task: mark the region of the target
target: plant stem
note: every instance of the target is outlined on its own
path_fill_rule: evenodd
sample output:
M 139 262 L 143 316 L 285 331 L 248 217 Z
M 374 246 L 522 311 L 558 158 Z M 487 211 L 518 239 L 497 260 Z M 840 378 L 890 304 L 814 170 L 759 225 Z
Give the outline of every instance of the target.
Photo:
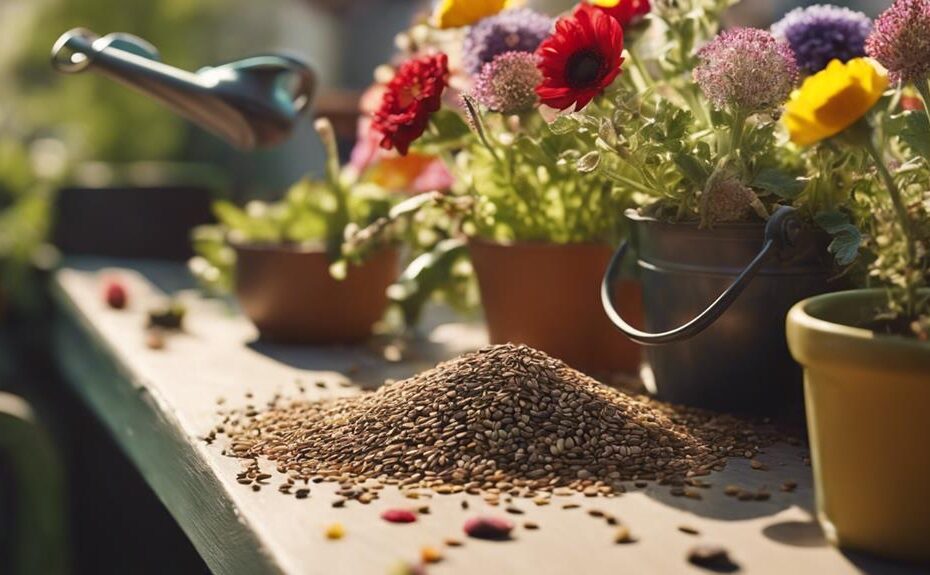
M 634 47 L 632 45 L 627 47 L 627 51 L 629 55 L 629 58 L 635 69 L 641 77 L 646 89 L 651 89 L 655 87 L 655 80 L 644 65 Z
M 930 123 L 930 78 L 925 82 L 916 82 L 915 84 L 923 102 L 924 113 L 927 115 L 928 123 Z M 929 165 L 930 163 L 930 157 L 927 157 L 926 159 Z
M 888 169 L 880 151 L 870 136 L 865 139 L 865 146 L 874 163 L 891 199 L 896 215 L 905 237 L 908 263 L 908 267 L 917 266 L 917 248 L 907 207 L 899 189 L 892 175 Z M 917 299 L 916 286 L 907 278 L 905 287 L 906 293 L 907 316 L 913 316 Z
M 315 127 L 323 142 L 326 153 L 326 168 L 327 180 L 336 202 L 335 212 L 328 223 L 327 237 L 326 239 L 327 251 L 331 259 L 335 260 L 341 255 L 344 230 L 349 223 L 348 191 L 342 183 L 341 178 L 341 167 L 335 135 L 332 125 L 328 119 L 323 118 L 316 121 Z

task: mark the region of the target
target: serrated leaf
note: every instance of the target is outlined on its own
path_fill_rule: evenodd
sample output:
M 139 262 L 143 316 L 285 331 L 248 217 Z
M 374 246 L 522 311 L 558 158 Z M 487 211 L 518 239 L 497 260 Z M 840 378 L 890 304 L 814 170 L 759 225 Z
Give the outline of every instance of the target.
M 576 131 L 580 125 L 577 119 L 567 115 L 560 115 L 552 122 L 549 125 L 550 130 L 555 134 L 560 135 L 564 135 Z
M 813 218 L 819 226 L 832 236 L 833 240 L 828 248 L 829 252 L 833 254 L 838 265 L 845 266 L 852 264 L 857 259 L 862 240 L 862 236 L 857 227 L 850 222 L 849 218 L 845 213 L 838 211 L 831 211 L 818 214 Z
M 699 188 L 704 187 L 710 174 L 704 165 L 690 154 L 677 154 L 672 158 L 676 165 L 690 182 Z
M 594 151 L 586 154 L 579 159 L 578 160 L 576 165 L 579 172 L 584 173 L 591 173 L 597 170 L 601 157 L 600 152 Z
M 774 168 L 765 168 L 759 172 L 751 183 L 751 187 L 759 189 L 776 195 L 782 198 L 790 200 L 797 198 L 803 191 L 807 185 L 805 181 L 790 174 L 782 170 Z

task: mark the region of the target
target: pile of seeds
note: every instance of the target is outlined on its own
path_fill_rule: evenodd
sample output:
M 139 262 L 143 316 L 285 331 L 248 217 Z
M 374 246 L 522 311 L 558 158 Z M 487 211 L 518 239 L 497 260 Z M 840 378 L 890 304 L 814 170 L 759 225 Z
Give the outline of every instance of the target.
M 296 482 L 338 481 L 343 484 L 341 494 L 368 503 L 383 484 L 394 484 L 409 492 L 425 487 L 441 493 L 487 491 L 527 496 L 582 490 L 587 496 L 623 491 L 622 481 L 657 480 L 681 487 L 724 465 L 728 456 L 751 457 L 773 438 L 742 421 L 697 410 L 675 407 L 617 392 L 537 350 L 524 346 L 494 346 L 454 359 L 409 379 L 387 384 L 374 393 L 323 401 L 279 402 L 266 410 L 230 414 L 214 432 L 229 436 L 226 454 L 252 462 L 239 478 L 243 483 L 268 479 L 256 462 L 270 460 L 287 479 L 279 490 L 290 493 Z

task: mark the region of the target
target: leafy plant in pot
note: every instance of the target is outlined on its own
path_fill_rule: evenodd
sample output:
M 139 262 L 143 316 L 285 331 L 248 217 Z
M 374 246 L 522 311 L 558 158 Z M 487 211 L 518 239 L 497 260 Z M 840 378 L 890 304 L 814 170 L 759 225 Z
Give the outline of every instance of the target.
M 827 70 L 809 79 L 790 102 L 786 121 L 795 142 L 818 149 L 831 147 L 849 158 L 866 158 L 861 177 L 875 188 L 873 193 L 857 195 L 860 216 L 872 231 L 866 246 L 872 256 L 866 289 L 816 297 L 797 304 L 788 317 L 788 339 L 793 355 L 805 368 L 805 389 L 817 492 L 818 516 L 829 538 L 841 546 L 930 565 L 926 534 L 930 531 L 930 499 L 912 494 L 921 492 L 930 469 L 930 422 L 926 415 L 930 397 L 930 185 L 930 0 L 899 0 L 878 19 L 868 42 L 868 55 L 876 60 L 857 59 L 845 65 L 835 61 Z M 902 111 L 897 105 L 907 86 L 915 87 L 922 97 L 916 110 Z M 876 105 L 890 81 L 894 83 L 889 106 Z
M 381 186 L 360 179 L 358 172 L 340 167 L 333 130 L 328 120 L 322 119 L 315 123 L 328 153 L 326 179 L 321 181 L 303 180 L 292 187 L 281 201 L 271 204 L 251 202 L 243 210 L 227 202 L 217 202 L 214 208 L 221 225 L 198 228 L 193 236 L 197 255 L 190 263 L 191 270 L 205 285 L 219 291 L 234 289 L 245 314 L 254 322 L 263 338 L 274 342 L 321 344 L 338 344 L 355 342 L 369 337 L 375 323 L 383 317 L 388 305 L 386 289 L 396 279 L 399 269 L 399 254 L 387 239 L 349 256 L 343 253 L 344 230 L 351 225 L 365 225 L 388 214 L 397 197 Z
M 554 28 L 553 19 L 525 8 L 500 11 L 502 3 L 487 11 L 470 11 L 468 2 L 442 2 L 431 24 L 420 24 L 398 39 L 408 53 L 387 87 L 387 93 L 403 95 L 410 85 L 432 86 L 437 94 L 433 108 L 419 110 L 430 119 L 414 134 L 391 121 L 398 116 L 388 95 L 372 126 L 383 135 L 383 145 L 405 152 L 407 147 L 444 157 L 455 179 L 449 194 L 431 196 L 413 209 L 401 211 L 400 218 L 414 219 L 425 210 L 443 209 L 448 216 L 439 250 L 469 258 L 478 283 L 492 343 L 524 342 L 591 373 L 634 372 L 640 363 L 639 350 L 614 331 L 600 310 L 598 285 L 613 248 L 624 234 L 622 212 L 630 205 L 628 195 L 603 178 L 580 173 L 573 167 L 578 158 L 578 134 L 549 130 L 547 116 L 556 112 L 548 105 L 582 106 L 603 94 L 620 72 L 623 33 L 618 21 L 586 4 L 581 17 L 569 16 Z M 546 52 L 571 35 L 570 42 L 586 42 L 585 31 L 601 34 L 596 40 L 606 63 L 579 87 L 555 96 L 547 85 Z M 432 250 L 417 259 L 395 290 L 403 297 L 411 297 L 410 285 L 434 265 L 446 265 L 449 259 Z M 637 282 L 618 282 L 615 295 L 628 314 L 639 315 L 641 294 Z M 448 88 L 430 82 L 439 77 L 448 78 Z M 461 92 L 461 97 L 439 100 L 443 93 Z M 604 25 L 598 29 L 591 21 L 591 13 Z
M 841 265 L 854 261 L 860 236 L 843 209 L 856 187 L 833 168 L 830 155 L 808 155 L 787 144 L 777 121 L 800 76 L 798 58 L 789 44 L 766 30 L 743 28 L 718 32 L 727 1 L 701 0 L 688 3 L 661 3 L 645 22 L 651 27 L 628 42 L 629 71 L 613 94 L 580 112 L 557 118 L 551 129 L 584 135 L 579 171 L 610 180 L 633 195 L 639 208 L 627 213 L 632 240 L 615 254 L 604 280 L 603 304 L 614 324 L 630 338 L 646 346 L 645 382 L 664 400 L 721 410 L 801 419 L 801 376 L 784 343 L 784 319 L 793 303 L 835 288 L 832 251 Z M 636 251 L 636 269 L 645 289 L 645 323 L 642 327 L 615 308 L 610 294 L 613 278 L 631 247 Z

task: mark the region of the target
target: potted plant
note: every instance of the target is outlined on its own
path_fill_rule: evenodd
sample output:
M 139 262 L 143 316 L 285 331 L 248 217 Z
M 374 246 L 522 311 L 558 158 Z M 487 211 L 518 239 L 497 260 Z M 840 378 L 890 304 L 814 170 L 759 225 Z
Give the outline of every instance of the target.
M 534 346 L 588 372 L 634 372 L 641 362 L 637 348 L 614 331 L 600 310 L 598 285 L 613 248 L 625 234 L 622 215 L 630 196 L 606 178 L 580 173 L 573 167 L 578 158 L 579 134 L 570 131 L 554 132 L 547 123 L 566 97 L 547 93 L 545 52 L 570 35 L 575 42 L 594 29 L 591 21 L 570 16 L 557 26 L 551 18 L 525 8 L 502 10 L 504 2 L 478 3 L 456 1 L 442 3 L 430 23 L 419 24 L 397 42 L 407 53 L 386 86 L 381 106 L 374 112 L 373 129 L 382 136 L 382 145 L 406 153 L 408 148 L 443 156 L 455 179 L 451 191 L 402 214 L 409 219 L 437 207 L 446 214 L 441 242 L 418 259 L 395 291 L 403 297 L 415 296 L 415 278 L 454 259 L 467 258 L 475 273 L 492 343 L 517 342 Z M 604 14 L 608 29 L 599 39 L 609 60 L 584 87 L 566 96 L 582 106 L 600 95 L 620 73 L 622 34 L 619 22 Z M 626 313 L 636 316 L 640 311 L 640 288 L 635 281 L 618 282 L 615 295 Z M 586 28 L 561 33 L 569 21 Z M 419 100 L 404 97 L 416 85 Z
M 194 235 L 194 245 L 198 256 L 191 261 L 191 271 L 207 285 L 220 290 L 234 289 L 244 313 L 255 323 L 263 339 L 285 343 L 338 344 L 357 342 L 370 336 L 374 323 L 381 319 L 388 305 L 386 290 L 397 277 L 399 266 L 399 252 L 386 240 L 372 246 L 366 251 L 345 255 L 342 248 L 344 230 L 351 225 L 365 225 L 387 215 L 396 196 L 390 191 L 361 177 L 357 171 L 340 167 L 334 133 L 328 120 L 322 119 L 315 123 L 328 153 L 326 178 L 320 181 L 304 180 L 293 186 L 281 201 L 271 204 L 251 202 L 243 210 L 227 202 L 218 202 L 213 206 L 220 225 L 199 228 Z
M 820 296 L 798 303 L 788 317 L 788 339 L 793 355 L 803 366 L 819 518 L 830 540 L 842 546 L 929 565 L 930 499 L 911 495 L 922 490 L 930 467 L 930 423 L 925 413 L 930 400 L 930 200 L 930 64 L 930 0 L 898 0 L 876 22 L 867 44 L 869 59 L 832 63 L 825 71 L 808 79 L 789 104 L 785 120 L 794 142 L 817 149 L 831 148 L 854 163 L 865 162 L 860 176 L 875 191 L 857 196 L 858 204 L 871 232 L 865 246 L 872 255 L 867 289 Z M 911 85 L 922 96 L 908 112 L 898 106 L 904 89 Z M 891 81 L 893 90 L 882 96 Z
M 607 179 L 632 193 L 638 208 L 627 213 L 638 274 L 644 285 L 645 325 L 639 325 L 614 307 L 609 291 L 613 277 L 630 248 L 625 245 L 615 255 L 604 281 L 604 306 L 615 325 L 634 340 L 647 346 L 644 380 L 664 400 L 728 411 L 798 417 L 801 400 L 800 374 L 784 342 L 784 317 L 795 302 L 836 288 L 834 260 L 845 266 L 854 261 L 860 235 L 843 210 L 855 188 L 826 156 L 808 155 L 787 144 L 778 122 L 782 107 L 798 84 L 803 59 L 781 35 L 749 27 L 719 32 L 723 12 L 732 2 L 703 0 L 656 5 L 643 24 L 627 27 L 626 70 L 610 94 L 579 112 L 558 117 L 552 124 L 553 131 L 581 133 L 583 143 L 577 167 L 582 172 Z

